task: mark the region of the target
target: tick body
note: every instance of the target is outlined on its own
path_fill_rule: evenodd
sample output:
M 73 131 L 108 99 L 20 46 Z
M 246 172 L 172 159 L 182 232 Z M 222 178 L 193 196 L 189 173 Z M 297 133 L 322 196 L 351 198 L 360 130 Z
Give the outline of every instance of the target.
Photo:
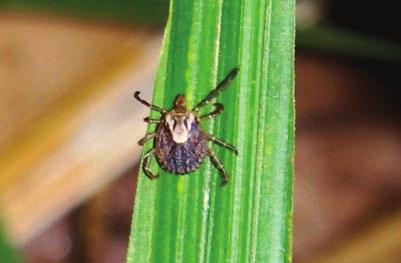
M 165 170 L 174 174 L 183 175 L 188 174 L 198 169 L 206 157 L 209 157 L 212 163 L 218 170 L 224 184 L 228 182 L 228 175 L 220 161 L 213 151 L 206 143 L 209 141 L 233 151 L 237 155 L 237 150 L 233 145 L 229 144 L 224 141 L 206 133 L 201 127 L 200 123 L 205 120 L 209 120 L 220 114 L 223 110 L 223 105 L 219 103 L 214 103 L 214 111 L 199 116 L 198 111 L 204 106 L 211 103 L 230 83 L 234 79 L 238 72 L 239 68 L 234 68 L 211 92 L 192 109 L 187 109 L 184 95 L 177 95 L 173 108 L 169 110 L 151 104 L 140 97 L 139 92 L 135 92 L 134 97 L 140 102 L 161 114 L 161 119 L 144 118 L 144 122 L 157 125 L 155 132 L 146 134 L 138 143 L 142 145 L 147 141 L 153 140 L 153 148 L 144 155 L 144 160 L 142 164 L 142 169 L 147 177 L 151 179 L 159 178 L 150 169 L 150 162 L 152 157 L 155 156 L 160 166 Z

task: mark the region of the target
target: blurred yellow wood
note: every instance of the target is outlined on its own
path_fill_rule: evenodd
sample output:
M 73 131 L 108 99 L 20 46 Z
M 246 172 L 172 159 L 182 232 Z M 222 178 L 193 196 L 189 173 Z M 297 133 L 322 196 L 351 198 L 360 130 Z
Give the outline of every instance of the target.
M 17 14 L 0 12 L 0 74 L 10 74 L 5 78 L 0 78 L 1 95 L 0 102 L 0 128 L 4 131 L 0 136 L 0 211 L 10 235 L 15 243 L 22 244 L 70 209 L 81 202 L 137 161 L 141 150 L 136 144 L 145 129 L 142 119 L 148 111 L 133 100 L 132 94 L 137 89 L 145 89 L 144 92 L 149 98 L 158 59 L 161 38 L 159 32 L 148 32 L 140 29 L 118 28 L 103 25 L 89 24 L 52 18 L 27 16 Z
M 315 258 L 306 262 L 311 263 L 376 263 L 380 262 L 391 263 L 397 263 L 401 262 L 401 211 L 398 212 L 381 219 L 376 222 L 365 229 L 344 240 L 341 244 L 335 245 Z

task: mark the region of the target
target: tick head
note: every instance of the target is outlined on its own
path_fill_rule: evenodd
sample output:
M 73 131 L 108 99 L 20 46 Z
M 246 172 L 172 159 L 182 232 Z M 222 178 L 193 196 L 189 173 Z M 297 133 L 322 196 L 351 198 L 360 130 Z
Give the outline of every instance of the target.
M 171 133 L 174 142 L 179 143 L 184 143 L 188 140 L 190 133 L 191 127 L 195 120 L 195 117 L 193 113 L 189 112 L 175 112 L 174 110 L 166 114 L 165 119 L 165 123 Z
M 186 106 L 186 99 L 184 95 L 178 95 L 175 100 L 174 107 L 175 111 L 179 112 L 183 112 L 187 111 Z

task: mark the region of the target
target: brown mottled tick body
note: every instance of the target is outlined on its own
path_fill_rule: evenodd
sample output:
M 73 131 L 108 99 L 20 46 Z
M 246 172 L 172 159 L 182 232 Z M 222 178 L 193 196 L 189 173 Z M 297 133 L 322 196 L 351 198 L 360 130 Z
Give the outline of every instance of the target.
M 215 108 L 212 112 L 199 116 L 197 115 L 200 108 L 210 103 L 224 88 L 228 86 L 238 73 L 239 68 L 234 68 L 225 78 L 225 79 L 191 110 L 187 109 L 184 95 L 178 95 L 175 101 L 174 107 L 170 110 L 166 110 L 160 107 L 151 104 L 139 97 L 139 92 L 135 92 L 134 96 L 139 102 L 162 114 L 160 119 L 145 118 L 144 121 L 151 124 L 157 124 L 156 132 L 146 134 L 138 143 L 142 146 L 147 140 L 154 139 L 154 147 L 145 154 L 142 168 L 146 176 L 152 179 L 158 178 L 158 175 L 154 175 L 150 169 L 150 160 L 154 154 L 161 167 L 171 173 L 183 175 L 190 173 L 197 170 L 207 156 L 210 157 L 211 162 L 218 170 L 224 185 L 228 180 L 228 176 L 223 166 L 211 148 L 207 147 L 207 142 L 211 141 L 232 151 L 237 154 L 236 148 L 220 139 L 208 134 L 201 129 L 200 122 L 203 120 L 212 119 L 223 111 L 223 105 L 219 103 L 214 103 Z
M 160 165 L 166 170 L 175 174 L 186 174 L 195 171 L 203 161 L 207 153 L 206 136 L 200 127 L 198 118 L 191 112 L 185 110 L 181 111 L 174 109 L 165 116 L 165 123 L 161 123 L 157 128 L 155 140 L 155 155 Z

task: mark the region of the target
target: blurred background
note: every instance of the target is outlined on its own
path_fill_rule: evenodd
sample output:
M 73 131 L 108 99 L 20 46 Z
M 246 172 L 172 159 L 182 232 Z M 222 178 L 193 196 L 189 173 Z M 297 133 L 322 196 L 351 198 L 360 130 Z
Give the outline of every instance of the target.
M 45 0 L 1 0 L 0 8 L 0 237 L 0 262 L 11 262 L 11 257 L 4 251 L 11 245 L 26 262 L 41 263 L 73 263 L 80 262 L 113 263 L 124 262 L 134 199 L 140 150 L 136 143 L 146 130 L 142 120 L 148 110 L 133 100 L 132 93 L 138 89 L 150 100 L 168 8 L 168 0 L 141 1 Z M 394 2 L 298 0 L 297 7 L 296 100 L 297 122 L 294 239 L 294 262 L 305 263 L 332 262 L 401 263 L 401 91 L 398 78 L 401 64 L 401 41 L 397 9 Z

